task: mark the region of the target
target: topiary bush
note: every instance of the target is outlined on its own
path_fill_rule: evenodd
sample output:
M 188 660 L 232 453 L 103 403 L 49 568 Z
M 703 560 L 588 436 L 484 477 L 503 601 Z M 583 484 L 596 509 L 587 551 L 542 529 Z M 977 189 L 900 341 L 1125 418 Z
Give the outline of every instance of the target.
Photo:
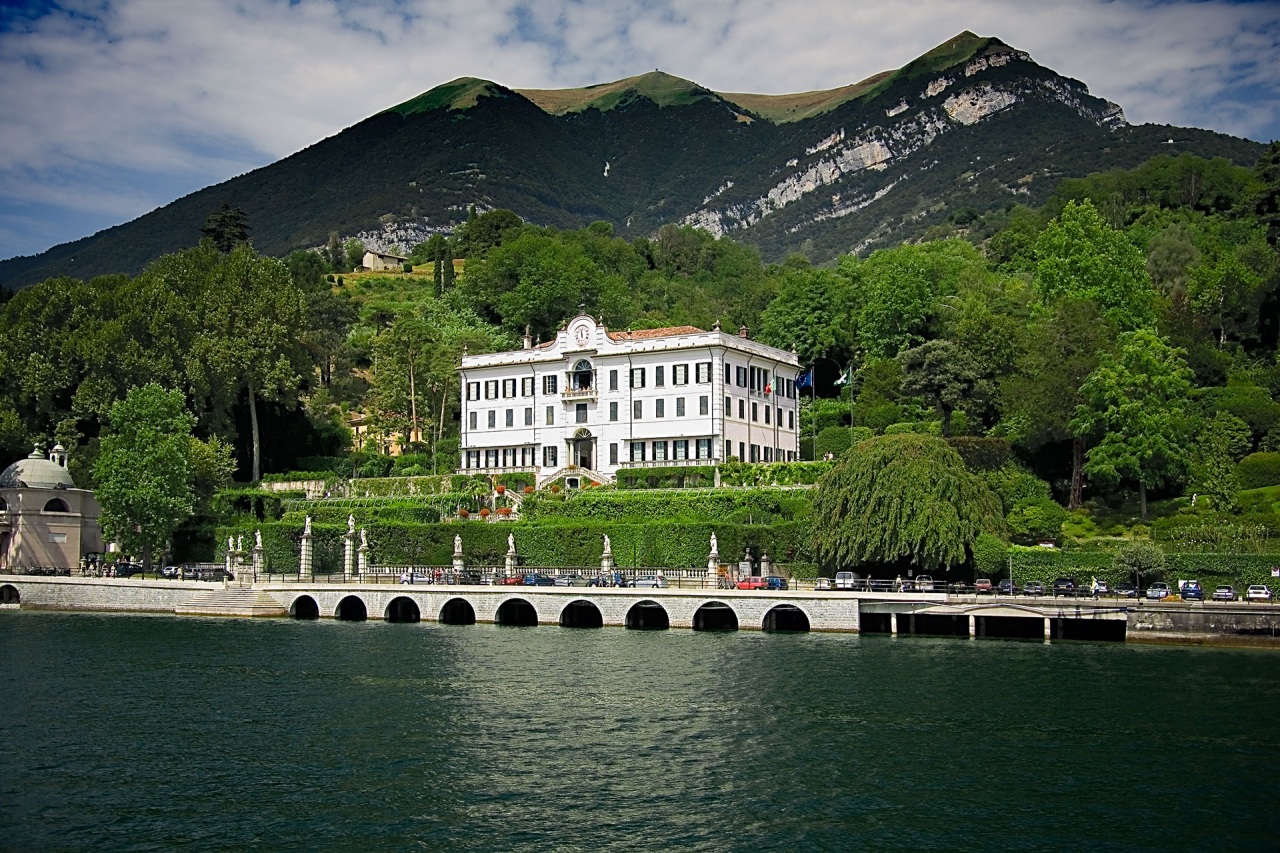
M 977 538 L 971 550 L 974 567 L 975 577 L 993 578 L 1002 575 L 1007 567 L 1008 544 L 999 537 L 988 533 L 981 533 Z
M 1236 474 L 1241 489 L 1245 490 L 1280 485 L 1280 452 L 1257 452 L 1245 457 L 1236 465 Z
M 1046 495 L 1020 499 L 1006 517 L 1011 535 L 1017 539 L 1038 541 L 1048 539 L 1056 540 L 1061 536 L 1062 526 L 1067 516 L 1066 510 Z

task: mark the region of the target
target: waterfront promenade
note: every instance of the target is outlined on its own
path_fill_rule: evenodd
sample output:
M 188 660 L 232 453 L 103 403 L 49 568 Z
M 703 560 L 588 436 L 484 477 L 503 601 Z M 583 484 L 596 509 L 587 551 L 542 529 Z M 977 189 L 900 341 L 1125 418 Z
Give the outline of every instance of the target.
M 708 630 L 851 632 L 932 636 L 1123 641 L 1127 639 L 1229 636 L 1271 638 L 1280 626 L 1280 606 L 1264 604 L 1154 603 L 1120 599 L 1013 598 L 937 592 L 864 592 L 813 590 L 660 589 L 279 581 L 250 584 L 142 579 L 0 575 L 0 608 L 42 610 L 161 613 L 189 616 L 259 617 L 530 626 L 658 628 Z

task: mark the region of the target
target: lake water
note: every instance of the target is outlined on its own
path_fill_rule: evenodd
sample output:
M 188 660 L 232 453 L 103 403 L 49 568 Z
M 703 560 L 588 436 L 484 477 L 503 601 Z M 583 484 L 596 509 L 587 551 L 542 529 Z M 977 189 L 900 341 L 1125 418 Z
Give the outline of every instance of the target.
M 728 633 L 236 620 L 37 613 L 0 613 L 0 722 L 0 848 L 7 850 L 629 851 L 634 850 L 1104 850 L 1275 849 L 1280 840 L 1279 656 L 1275 652 L 843 635 Z

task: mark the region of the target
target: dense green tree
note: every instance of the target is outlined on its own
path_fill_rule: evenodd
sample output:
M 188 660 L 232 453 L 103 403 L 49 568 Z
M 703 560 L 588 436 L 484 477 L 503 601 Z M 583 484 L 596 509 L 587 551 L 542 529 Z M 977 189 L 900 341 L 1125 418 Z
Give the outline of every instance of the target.
M 1086 299 L 1064 297 L 1035 319 L 1026 332 L 1024 348 L 1017 361 L 1017 370 L 1001 380 L 1002 431 L 1023 448 L 1035 450 L 1054 442 L 1071 440 L 1072 444 L 1071 483 L 1068 507 L 1074 509 L 1081 505 L 1086 444 L 1085 436 L 1071 432 L 1069 425 L 1083 399 L 1080 387 L 1097 366 L 1100 353 L 1110 349 L 1114 342 L 1114 331 L 1094 303 Z
M 230 460 L 229 448 L 216 442 L 205 445 L 192 438 L 195 419 L 187 410 L 181 391 L 166 391 L 156 383 L 134 388 L 110 409 L 108 433 L 103 437 L 94 469 L 95 494 L 102 507 L 101 522 L 106 537 L 119 543 L 127 553 L 140 555 L 147 570 L 155 553 L 161 551 L 178 526 L 190 516 L 196 505 L 196 484 L 199 477 L 206 490 L 223 486 L 229 474 Z
M 361 269 L 363 265 L 363 257 L 366 251 L 366 248 L 363 242 L 355 238 L 349 238 L 344 245 L 344 251 L 345 271 L 357 271 Z
M 210 215 L 200 230 L 203 236 L 212 241 L 213 245 L 222 253 L 229 253 L 236 247 L 249 241 L 248 217 L 242 209 L 232 207 L 224 202 L 219 209 Z
M 229 413 L 242 391 L 245 395 L 251 424 L 252 481 L 261 479 L 261 441 L 258 413 L 259 400 L 295 403 L 303 372 L 309 368 L 299 332 L 305 328 L 305 297 L 294 285 L 286 266 L 280 261 L 264 257 L 243 245 L 213 267 L 207 288 L 198 295 L 202 332 L 189 349 L 188 368 L 196 395 L 208 398 L 214 413 Z
M 857 338 L 856 327 L 857 304 L 854 284 L 846 277 L 829 269 L 783 269 L 777 274 L 776 296 L 761 316 L 759 336 L 763 342 L 785 349 L 795 347 L 802 365 L 811 365 L 822 359 L 843 368 L 852 362 Z
M 903 370 L 903 389 L 905 393 L 922 395 L 928 399 L 941 421 L 942 437 L 950 437 L 952 413 L 964 403 L 980 399 L 989 392 L 977 362 L 959 346 L 945 339 L 936 339 L 899 353 L 898 358 Z
M 1152 331 L 1140 330 L 1120 335 L 1117 355 L 1102 354 L 1098 365 L 1081 386 L 1082 401 L 1070 426 L 1079 435 L 1094 442 L 1087 455 L 1084 472 L 1100 482 L 1115 484 L 1125 479 L 1138 482 L 1142 521 L 1147 521 L 1147 490 L 1183 475 L 1189 460 L 1186 408 L 1192 374 L 1181 353 Z
M 1253 199 L 1253 210 L 1267 233 L 1267 240 L 1273 248 L 1280 248 L 1280 141 L 1272 140 L 1254 167 L 1254 175 L 1257 182 Z
M 1065 297 L 1088 299 L 1096 304 L 1111 323 L 1123 330 L 1150 327 L 1154 320 L 1153 294 L 1142 251 L 1122 233 L 1108 226 L 1088 200 L 1082 203 L 1069 202 L 1059 217 L 1040 234 L 1035 249 L 1037 260 L 1034 279 L 1047 305 Z
M 455 237 L 457 255 L 470 261 L 484 257 L 491 249 L 501 244 L 524 226 L 523 220 L 514 212 L 504 209 L 496 209 L 482 214 L 470 216 L 465 224 L 459 228 Z
M 1219 412 L 1214 417 L 1203 422 L 1196 436 L 1192 464 L 1193 488 L 1209 497 L 1215 509 L 1226 512 L 1235 509 L 1240 488 L 1235 466 L 1251 449 L 1252 437 L 1248 426 L 1238 418 L 1225 412 Z
M 821 479 L 813 502 L 813 534 L 815 551 L 825 564 L 841 567 L 868 564 L 911 564 L 922 570 L 944 569 L 964 563 L 981 532 L 1003 532 L 999 500 L 978 477 L 967 471 L 960 456 L 940 438 L 915 434 L 880 436 L 859 444 L 853 452 L 842 459 Z

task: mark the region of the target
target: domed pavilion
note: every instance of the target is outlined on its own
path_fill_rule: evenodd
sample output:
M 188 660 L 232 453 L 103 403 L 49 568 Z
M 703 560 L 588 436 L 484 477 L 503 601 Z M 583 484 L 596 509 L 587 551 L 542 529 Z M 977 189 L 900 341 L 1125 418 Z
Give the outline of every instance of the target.
M 24 459 L 16 461 L 0 472 L 0 571 L 23 571 L 33 568 L 76 569 L 85 555 L 103 551 L 103 539 L 99 523 L 100 507 L 91 491 L 77 488 L 67 468 L 67 453 L 61 445 L 56 445 L 46 457 L 37 449 Z

